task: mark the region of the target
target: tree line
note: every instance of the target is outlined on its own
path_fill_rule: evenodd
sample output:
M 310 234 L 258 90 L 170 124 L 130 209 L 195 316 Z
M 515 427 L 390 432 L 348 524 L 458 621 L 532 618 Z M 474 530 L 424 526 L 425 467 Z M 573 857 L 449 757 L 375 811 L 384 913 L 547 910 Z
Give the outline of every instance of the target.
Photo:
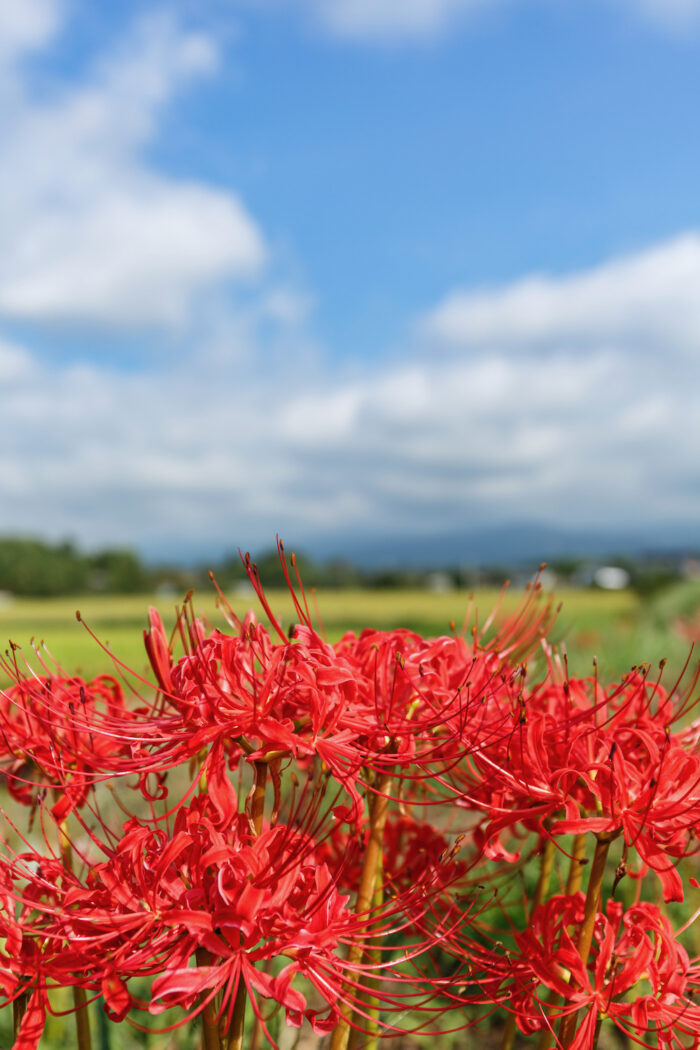
M 209 584 L 209 573 L 213 572 L 220 586 L 226 590 L 247 579 L 239 553 L 232 553 L 213 563 L 188 568 L 176 564 L 152 565 L 147 563 L 132 549 L 108 548 L 92 552 L 83 551 L 70 541 L 51 543 L 35 538 L 9 536 L 0 538 L 0 591 L 27 597 L 48 597 L 100 592 L 113 594 L 144 593 L 166 586 L 178 591 Z M 386 587 L 419 585 L 426 575 L 416 570 L 366 570 L 344 561 L 317 562 L 301 554 L 296 560 L 306 586 L 347 587 L 357 586 Z M 285 586 L 276 549 L 258 554 L 255 559 L 267 587 Z
M 93 593 L 125 594 L 150 592 L 166 587 L 176 592 L 208 586 L 211 571 L 224 591 L 246 581 L 245 569 L 238 553 L 231 553 L 212 563 L 191 567 L 174 564 L 153 565 L 146 562 L 135 551 L 125 548 L 109 548 L 87 553 L 69 541 L 52 544 L 41 539 L 9 536 L 0 538 L 0 591 L 27 597 L 47 597 Z M 470 588 L 487 585 L 500 585 L 506 577 L 517 579 L 530 570 L 504 564 L 478 568 L 454 567 L 440 568 L 403 566 L 390 568 L 359 566 L 348 560 L 317 561 L 302 553 L 297 553 L 297 566 L 306 587 L 395 589 L 405 587 L 428 587 L 433 589 Z M 678 555 L 635 558 L 616 556 L 614 563 L 625 569 L 632 589 L 644 594 L 661 590 L 683 575 L 682 563 Z M 584 558 L 563 558 L 549 563 L 556 582 L 581 587 L 595 585 L 591 573 L 595 564 Z M 266 588 L 285 587 L 276 549 L 257 553 L 255 560 Z M 700 574 L 700 560 L 695 560 L 696 570 Z

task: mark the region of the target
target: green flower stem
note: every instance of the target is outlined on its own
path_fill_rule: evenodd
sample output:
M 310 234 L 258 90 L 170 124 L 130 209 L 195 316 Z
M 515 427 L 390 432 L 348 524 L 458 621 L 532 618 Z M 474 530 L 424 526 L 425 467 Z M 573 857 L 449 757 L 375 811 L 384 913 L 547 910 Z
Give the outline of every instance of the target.
M 86 1003 L 86 990 L 80 987 L 74 986 L 73 991 L 73 997 L 75 1009 L 76 1030 L 77 1038 L 78 1050 L 91 1050 L 92 1042 L 90 1028 L 89 1015 Z
M 72 990 L 76 1030 L 77 1046 L 78 1050 L 92 1050 L 92 1044 L 90 1027 L 89 1014 L 86 1003 L 86 994 L 84 988 L 73 985 Z M 61 858 L 65 868 L 69 871 L 73 872 L 73 860 L 72 849 L 67 827 L 67 821 L 65 820 L 59 825 L 58 830 Z
M 549 887 L 555 856 L 555 845 L 553 840 L 549 837 L 545 839 L 541 854 L 540 872 L 537 885 L 532 900 L 532 909 L 530 914 L 543 903 Z M 511 1012 L 507 1017 L 501 1044 L 501 1050 L 511 1050 L 515 1039 L 516 1027 L 515 1015 Z
M 585 855 L 586 839 L 586 834 L 582 833 L 574 837 L 569 870 L 566 886 L 566 894 L 571 896 L 578 892 L 581 884 L 583 871 L 586 861 Z
M 23 1017 L 26 1011 L 29 999 L 29 993 L 23 992 L 14 999 L 13 1004 L 13 1015 L 14 1035 L 16 1040 Z
M 238 988 L 234 1005 L 232 1020 L 228 1039 L 227 1050 L 242 1050 L 244 1033 L 245 1011 L 247 1000 L 247 989 L 242 974 L 240 975 Z
M 254 764 L 255 780 L 251 811 L 252 819 L 256 835 L 259 835 L 262 829 L 264 813 L 265 797 L 268 767 L 267 761 L 256 761 Z
M 383 839 L 389 804 L 388 794 L 392 784 L 392 774 L 387 773 L 381 777 L 376 794 L 370 808 L 370 821 L 369 838 L 363 862 L 363 866 L 355 909 L 357 915 L 369 910 L 374 896 L 376 881 L 383 850 Z M 329 1050 L 347 1050 L 349 1040 L 350 1022 L 342 1016 L 332 1035 Z M 348 954 L 348 964 L 353 965 L 360 961 L 362 954 L 362 947 L 354 944 Z
M 586 862 L 585 853 L 586 833 L 575 835 L 573 842 L 569 868 L 566 885 L 566 894 L 571 896 L 578 892 L 581 883 L 583 870 Z M 541 1032 L 537 1050 L 544 1050 L 551 1043 L 552 1037 L 550 1030 L 545 1027 Z M 551 991 L 546 999 L 547 1015 L 551 1014 L 549 1009 L 555 1006 L 558 998 L 555 992 Z
M 245 1016 L 247 1001 L 247 989 L 241 973 L 232 1015 L 231 1025 L 228 1037 L 227 1050 L 242 1050 L 244 1034 Z M 266 761 L 255 761 L 254 766 L 254 773 L 255 777 L 251 807 L 251 817 L 255 833 L 259 835 L 262 829 L 264 814 L 265 798 L 268 770 L 268 765 Z M 204 1050 L 211 1050 L 208 1046 Z
M 215 1001 L 211 1000 L 202 1011 L 202 1050 L 220 1050 L 220 1042 Z M 206 966 L 211 964 L 211 957 L 208 950 L 200 947 L 196 951 L 197 966 Z
M 602 901 L 602 886 L 609 849 L 615 835 L 603 834 L 597 836 L 596 846 L 587 891 L 584 909 L 584 917 L 579 934 L 578 945 L 579 954 L 584 964 L 587 962 L 593 938 L 595 920 Z M 576 1031 L 577 1012 L 572 1012 L 563 1018 L 559 1033 L 560 1044 L 565 1050 L 570 1046 Z
M 555 857 L 555 843 L 549 836 L 544 843 L 541 855 L 540 873 L 534 895 L 532 901 L 532 912 L 542 905 L 546 896 L 548 890 Z
M 376 996 L 370 995 L 370 990 L 378 986 L 378 979 L 367 978 L 367 994 L 359 993 L 359 998 L 366 1004 L 368 1013 L 371 1017 L 365 1019 L 368 1034 L 363 1044 L 364 1050 L 377 1050 L 379 1027 L 378 1023 L 379 1011 L 379 1002 Z M 375 881 L 375 887 L 372 899 L 372 908 L 376 911 L 381 908 L 384 902 L 383 873 L 383 852 L 380 852 Z M 349 1050 L 356 1050 L 357 1046 L 362 1034 L 356 1030 L 351 1031 L 349 1041 Z M 368 956 L 373 963 L 380 961 L 380 951 L 371 951 Z M 376 797 L 371 804 L 372 811 L 376 802 Z

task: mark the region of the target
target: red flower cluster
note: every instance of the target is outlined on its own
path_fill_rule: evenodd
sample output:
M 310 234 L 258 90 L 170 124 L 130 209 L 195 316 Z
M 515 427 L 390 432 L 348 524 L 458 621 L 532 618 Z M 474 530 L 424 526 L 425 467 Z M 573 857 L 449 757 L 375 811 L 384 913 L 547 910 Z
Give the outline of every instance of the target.
M 144 641 L 155 680 L 126 695 L 112 676 L 93 680 L 21 673 L 14 659 L 4 665 L 14 683 L 0 695 L 2 765 L 11 794 L 39 811 L 43 842 L 11 823 L 0 863 L 0 988 L 16 1008 L 16 1050 L 35 1050 L 55 987 L 73 987 L 79 1018 L 87 1001 L 101 996 L 112 1019 L 178 1008 L 177 1025 L 201 1015 L 205 1050 L 240 1047 L 245 1011 L 274 1046 L 267 1001 L 275 1002 L 288 1023 L 332 1033 L 331 1050 L 345 1050 L 349 1025 L 373 1038 L 378 1030 L 430 1029 L 447 1009 L 453 1012 L 455 1029 L 475 1022 L 472 1006 L 506 1007 L 523 1034 L 550 1032 L 558 1046 L 593 1050 L 602 1018 L 641 1040 L 653 1028 L 679 1048 L 700 1025 L 692 995 L 699 973 L 659 908 L 640 899 L 648 868 L 660 879 L 665 900 L 684 900 L 683 859 L 691 851 L 700 816 L 700 754 L 696 729 L 677 727 L 681 705 L 639 669 L 614 686 L 567 676 L 543 640 L 550 615 L 532 588 L 523 605 L 498 631 L 429 639 L 408 631 L 364 631 L 331 644 L 314 628 L 302 589 L 288 579 L 299 622 L 286 634 L 270 608 L 253 564 L 246 566 L 271 627 L 268 631 L 250 612 L 242 621 L 224 604 L 231 631 L 211 630 L 184 605 L 171 640 L 153 609 Z M 507 901 L 514 872 L 539 857 L 541 872 L 531 900 Z M 624 874 L 634 874 L 637 894 L 626 906 L 612 897 Z M 566 891 L 548 898 L 552 870 L 561 873 L 571 855 Z M 588 843 L 594 848 L 586 896 L 577 891 Z M 613 843 L 622 849 L 615 874 L 605 867 Z M 541 675 L 532 682 L 525 661 L 540 654 Z
M 81 877 L 34 851 L 22 852 L 4 871 L 6 885 L 23 874 L 22 909 L 15 921 L 13 907 L 4 919 L 13 928 L 6 947 L 9 969 L 19 975 L 29 973 L 38 962 L 40 983 L 48 987 L 80 983 L 85 989 L 102 991 L 110 1014 L 121 1019 L 135 1004 L 127 989 L 128 978 L 153 975 L 151 1013 L 174 1003 L 189 1010 L 204 990 L 210 998 L 224 990 L 224 1009 L 231 1012 L 240 980 L 252 992 L 276 998 L 298 1024 L 307 1003 L 291 984 L 297 972 L 310 979 L 327 1003 L 334 1023 L 341 994 L 341 963 L 335 954 L 340 940 L 353 935 L 358 922 L 307 835 L 280 824 L 255 834 L 242 814 L 220 833 L 209 799 L 204 794 L 179 810 L 171 833 L 131 819 L 105 861 L 84 867 Z M 258 964 L 283 956 L 290 962 L 273 983 Z M 209 964 L 189 969 L 189 959 L 206 951 Z M 316 1021 L 317 1011 L 306 1011 Z
M 485 814 L 476 835 L 487 856 L 516 860 L 504 850 L 502 835 L 518 824 L 542 836 L 591 833 L 621 836 L 626 846 L 635 848 L 643 865 L 652 868 L 661 879 L 665 900 L 683 900 L 683 884 L 675 865 L 694 843 L 695 829 L 700 823 L 700 753 L 688 747 L 688 732 L 671 730 L 676 716 L 667 693 L 658 682 L 650 682 L 647 674 L 633 672 L 620 684 L 605 690 L 596 679 L 549 681 L 516 694 L 501 691 L 498 699 L 507 705 L 502 720 L 512 728 L 478 750 L 456 772 L 456 780 L 465 790 L 459 804 L 480 807 Z
M 480 950 L 481 964 L 491 973 L 487 991 L 494 1001 L 508 1001 L 523 1033 L 549 1032 L 555 1045 L 554 1025 L 559 1017 L 578 1014 L 579 1020 L 570 1048 L 584 1050 L 592 1046 L 601 1019 L 608 1018 L 627 1036 L 641 1042 L 645 1033 L 655 1031 L 662 1045 L 679 1048 L 697 1047 L 700 1040 L 700 1007 L 693 1001 L 700 977 L 700 965 L 691 963 L 687 953 L 676 938 L 669 921 L 656 906 L 641 901 L 625 910 L 622 904 L 609 899 L 606 910 L 595 914 L 592 948 L 589 960 L 581 960 L 577 944 L 585 913 L 584 893 L 554 896 L 533 912 L 527 929 L 516 933 L 509 956 Z M 551 993 L 560 1005 L 552 1007 Z

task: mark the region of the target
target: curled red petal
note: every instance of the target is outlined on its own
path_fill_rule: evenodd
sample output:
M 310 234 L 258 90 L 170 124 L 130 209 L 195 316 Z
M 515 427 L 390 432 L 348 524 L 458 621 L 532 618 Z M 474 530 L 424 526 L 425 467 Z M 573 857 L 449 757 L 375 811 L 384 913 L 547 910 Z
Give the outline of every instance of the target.
M 115 972 L 105 975 L 101 983 L 101 988 L 105 1003 L 106 1012 L 111 1019 L 118 1022 L 122 1021 L 131 1008 L 132 1002 L 126 984 Z

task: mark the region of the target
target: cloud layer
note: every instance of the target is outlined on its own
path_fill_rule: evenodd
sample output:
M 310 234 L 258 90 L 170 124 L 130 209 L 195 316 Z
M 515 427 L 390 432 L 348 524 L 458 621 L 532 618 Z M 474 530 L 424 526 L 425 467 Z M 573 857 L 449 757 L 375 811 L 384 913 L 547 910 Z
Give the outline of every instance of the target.
M 696 318 L 652 285 L 645 286 L 647 315 L 655 320 L 643 333 L 631 312 L 627 322 L 608 307 L 618 294 L 620 273 L 644 273 L 650 256 L 681 262 L 696 239 L 689 237 L 579 276 L 547 280 L 548 302 L 556 304 L 544 318 L 538 305 L 541 281 L 528 280 L 487 293 L 488 310 L 476 311 L 477 293 L 462 297 L 470 305 L 459 341 L 453 325 L 448 349 L 431 334 L 448 309 L 440 304 L 421 327 L 420 341 L 402 357 L 351 377 L 326 368 L 273 367 L 256 345 L 257 365 L 244 372 L 200 355 L 194 372 L 185 360 L 173 361 L 167 370 L 123 376 L 95 366 L 75 365 L 47 373 L 31 354 L 9 345 L 0 346 L 0 373 L 10 409 L 3 413 L 0 467 L 4 505 L 11 507 L 16 526 L 87 535 L 93 540 L 135 539 L 147 546 L 187 544 L 266 543 L 277 529 L 294 538 L 343 537 L 368 531 L 389 535 L 464 529 L 485 523 L 530 520 L 582 529 L 663 527 L 668 520 L 690 523 L 700 512 L 700 357 L 687 351 L 697 339 Z M 517 316 L 531 317 L 534 311 L 538 322 L 517 327 Z M 525 300 L 527 288 L 535 288 L 531 309 Z

